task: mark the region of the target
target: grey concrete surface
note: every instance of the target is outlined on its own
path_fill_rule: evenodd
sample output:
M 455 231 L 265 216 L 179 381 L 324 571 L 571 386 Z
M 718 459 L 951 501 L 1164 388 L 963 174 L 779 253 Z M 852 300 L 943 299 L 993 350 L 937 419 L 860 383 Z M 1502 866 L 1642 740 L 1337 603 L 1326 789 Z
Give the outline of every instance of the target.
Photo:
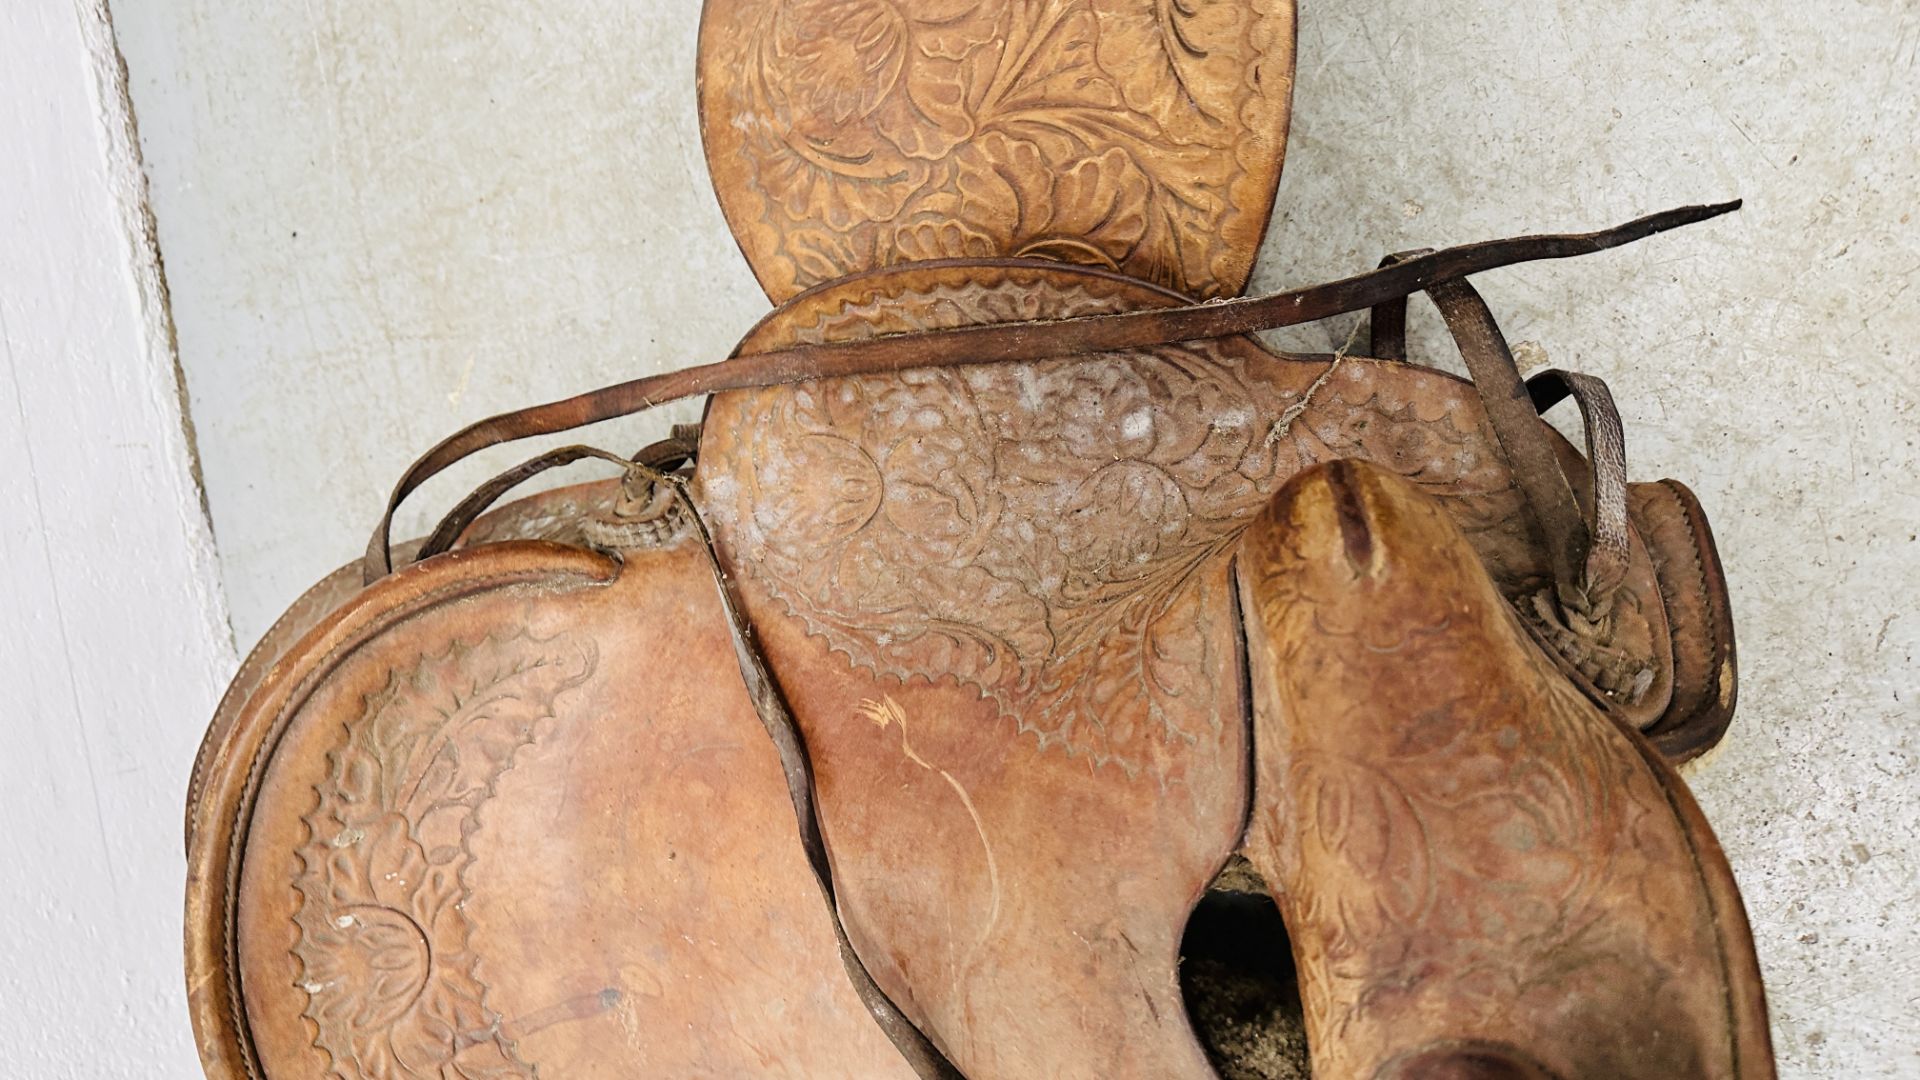
M 1743 882 L 1769 986 L 1784 1076 L 1920 1077 L 1920 783 L 1914 651 L 1920 635 L 1920 458 L 1913 342 L 1920 334 L 1920 149 L 1920 7 L 1909 0 L 1717 3 L 1446 0 L 1305 0 L 1293 145 L 1256 285 L 1269 288 L 1352 273 L 1387 251 L 1532 231 L 1595 227 L 1674 203 L 1744 196 L 1743 214 L 1603 257 L 1491 274 L 1480 283 L 1514 339 L 1537 341 L 1554 363 L 1605 376 L 1625 412 L 1636 477 L 1675 476 L 1694 486 L 1714 520 L 1735 596 L 1744 682 L 1740 715 L 1727 745 L 1691 775 Z M 414 0 L 114 0 L 142 130 L 208 492 L 238 637 L 246 645 L 302 586 L 358 549 L 388 483 L 431 440 L 485 413 L 721 354 L 764 307 L 708 193 L 692 105 L 696 4 L 561 0 L 458 9 Z M 442 505 L 499 456 L 427 491 L 419 506 Z M 1433 318 L 1421 314 L 1416 350 L 1446 358 Z M 1287 337 L 1314 346 L 1345 339 L 1343 322 Z M 652 428 L 631 424 L 599 441 L 634 444 Z

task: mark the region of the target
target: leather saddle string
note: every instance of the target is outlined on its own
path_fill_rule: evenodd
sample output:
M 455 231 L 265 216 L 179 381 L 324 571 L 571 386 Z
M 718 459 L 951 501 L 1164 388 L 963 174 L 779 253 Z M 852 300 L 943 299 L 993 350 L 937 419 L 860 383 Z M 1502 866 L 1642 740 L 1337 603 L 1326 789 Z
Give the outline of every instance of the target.
M 714 540 L 682 475 L 659 472 L 636 462 L 630 469 L 672 489 L 696 531 L 717 586 L 743 682 L 755 710 L 777 751 L 795 813 L 804 854 L 825 902 L 846 974 L 863 1005 L 921 1080 L 965 1080 L 964 1075 L 899 1008 L 874 979 L 858 955 L 840 917 L 833 872 L 819 820 L 813 774 L 803 734 L 755 638 L 733 580 L 722 565 Z
M 1480 294 L 1462 279 L 1437 283 L 1427 291 L 1451 332 L 1516 485 L 1520 488 L 1549 554 L 1558 602 L 1582 614 L 1604 613 L 1626 573 L 1629 556 L 1624 437 L 1617 410 L 1604 382 L 1592 376 L 1555 370 L 1538 375 L 1533 383 L 1523 379 L 1507 343 Z M 1582 410 L 1594 496 L 1592 520 L 1582 512 L 1541 412 L 1571 394 Z M 1369 318 L 1370 353 L 1385 360 L 1406 361 L 1406 298 L 1398 298 L 1374 307 Z M 1383 268 L 1427 255 L 1425 250 L 1387 256 Z
M 480 449 L 537 435 L 555 433 L 622 416 L 684 397 L 831 377 L 933 367 L 1033 361 L 1061 356 L 1137 349 L 1176 342 L 1232 336 L 1307 322 L 1372 307 L 1448 281 L 1522 262 L 1571 257 L 1601 251 L 1733 211 L 1740 202 L 1678 208 L 1594 233 L 1524 237 L 1444 249 L 1334 282 L 1265 296 L 1056 320 L 1005 323 L 798 346 L 675 370 L 481 420 L 445 439 L 412 464 L 397 483 L 369 541 L 362 570 L 368 583 L 391 572 L 391 520 L 400 503 L 429 478 Z
M 629 474 L 669 488 L 689 517 L 715 581 L 745 690 L 780 759 L 805 858 L 824 899 L 844 969 L 859 1000 L 921 1080 L 965 1080 L 963 1075 L 880 987 L 854 949 L 840 916 L 831 864 L 820 825 L 810 757 L 803 734 L 759 646 L 731 576 L 723 569 L 714 540 L 682 476 L 669 470 L 693 459 L 694 440 L 677 435 L 650 445 L 629 459 L 594 447 L 575 444 L 550 450 L 498 474 L 462 500 L 435 528 L 417 556 L 422 561 L 447 550 L 479 514 L 512 487 L 550 469 L 593 458 L 620 464 Z
M 1527 379 L 1526 388 L 1533 407 L 1539 415 L 1570 395 L 1581 410 L 1587 456 L 1592 472 L 1593 508 L 1589 524 L 1590 544 L 1583 569 L 1585 591 L 1590 602 L 1603 605 L 1625 580 L 1629 564 L 1628 483 L 1623 425 L 1607 383 L 1593 375 L 1548 368 Z
M 625 467 L 646 459 L 652 446 L 630 459 L 595 447 L 575 444 L 553 449 L 497 474 L 467 495 L 440 520 L 416 553 L 414 561 L 420 562 L 449 550 L 468 525 L 510 489 L 543 472 L 590 458 L 604 460 Z M 663 467 L 667 462 L 647 461 L 655 467 Z
M 597 458 L 627 467 L 637 464 L 651 470 L 665 472 L 693 459 L 697 446 L 690 440 L 677 435 L 649 445 L 628 459 L 591 446 L 573 445 L 556 448 L 499 473 L 472 491 L 442 517 L 415 555 L 415 561 L 423 561 L 451 549 L 468 526 L 509 490 L 543 472 L 589 458 Z

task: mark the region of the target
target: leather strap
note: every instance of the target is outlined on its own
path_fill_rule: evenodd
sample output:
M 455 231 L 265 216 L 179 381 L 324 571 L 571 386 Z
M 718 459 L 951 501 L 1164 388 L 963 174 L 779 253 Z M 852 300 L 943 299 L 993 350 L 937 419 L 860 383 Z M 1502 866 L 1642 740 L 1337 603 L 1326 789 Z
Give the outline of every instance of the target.
M 400 478 L 370 539 L 362 569 L 368 583 L 391 572 L 390 532 L 393 515 L 402 501 L 429 478 L 478 450 L 510 441 L 569 430 L 690 396 L 833 377 L 931 367 L 1034 361 L 1061 356 L 1139 349 L 1176 342 L 1233 336 L 1312 321 L 1393 301 L 1444 282 L 1517 263 L 1592 254 L 1739 209 L 1737 201 L 1671 210 L 1595 233 L 1524 237 L 1463 246 L 1426 254 L 1335 282 L 1255 298 L 1056 320 L 1002 323 L 789 348 L 679 369 L 482 420 L 450 436 L 413 463 Z
M 638 464 L 659 472 L 669 471 L 691 460 L 697 448 L 694 441 L 680 436 L 677 431 L 674 436 L 649 445 L 628 459 L 590 446 L 572 445 L 549 451 L 500 473 L 466 496 L 442 518 L 414 556 L 418 562 L 447 551 L 476 519 L 509 490 L 543 472 L 589 458 L 597 458 L 627 467 Z
M 1407 362 L 1406 322 L 1408 310 L 1407 297 L 1403 296 L 1384 301 L 1371 309 L 1368 322 L 1369 338 L 1368 356 L 1398 362 Z M 1383 268 L 1433 253 L 1430 247 L 1386 255 L 1377 266 Z
M 714 540 L 682 476 L 670 471 L 692 459 L 698 441 L 677 429 L 674 436 L 650 445 L 629 459 L 591 446 L 574 445 L 553 449 L 498 474 L 468 495 L 439 522 L 416 557 L 422 560 L 447 551 L 473 521 L 511 488 L 547 470 L 590 458 L 620 464 L 628 474 L 668 488 L 688 514 L 715 580 L 744 686 L 780 760 L 807 863 L 823 895 L 844 968 L 854 990 L 875 1021 L 922 1080 L 965 1080 L 958 1070 L 877 984 L 853 947 L 840 917 L 832 871 L 818 817 L 810 758 L 803 735 L 757 643 L 731 577 L 722 568 Z
M 1428 292 L 1451 330 L 1516 484 L 1521 490 L 1546 543 L 1556 583 L 1563 589 L 1581 586 L 1583 568 L 1590 544 L 1589 531 L 1572 488 L 1561 467 L 1549 429 L 1535 412 L 1507 343 L 1481 296 L 1465 280 L 1439 283 Z
M 723 568 L 713 538 L 683 477 L 635 463 L 628 468 L 672 489 L 696 531 L 714 577 L 732 637 L 739 669 L 748 695 L 780 758 L 806 859 L 824 899 L 845 970 L 856 993 L 872 1017 L 921 1080 L 965 1080 L 964 1076 L 878 985 L 854 949 L 840 917 L 832 868 L 818 817 L 813 774 L 803 734 L 755 638 L 732 578 Z
M 504 471 L 485 482 L 465 497 L 442 518 L 424 542 L 415 557 L 415 561 L 423 561 L 451 549 L 468 525 L 509 490 L 543 472 L 589 458 L 604 460 L 625 467 L 641 459 L 641 454 L 629 459 L 607 451 L 584 445 L 569 445 L 546 452 Z
M 1593 509 L 1588 524 L 1590 540 L 1581 584 L 1589 602 L 1604 603 L 1625 580 L 1629 564 L 1628 483 L 1623 426 L 1608 385 L 1596 376 L 1550 368 L 1529 378 L 1526 387 L 1532 402 L 1549 401 L 1540 412 L 1568 396 L 1573 397 L 1582 414 L 1587 456 L 1592 470 Z
M 1441 282 L 1427 290 L 1455 340 L 1514 480 L 1521 490 L 1551 558 L 1557 602 L 1585 616 L 1605 612 L 1614 591 L 1625 578 L 1630 554 L 1627 520 L 1627 479 L 1622 425 L 1608 387 L 1597 377 L 1554 369 L 1524 381 L 1507 343 L 1481 296 L 1464 280 Z M 1583 513 L 1540 414 L 1571 395 L 1582 410 L 1594 501 L 1592 518 Z M 1370 348 L 1381 359 L 1406 360 L 1406 299 L 1400 298 L 1374 306 L 1369 318 Z M 1389 255 L 1380 265 L 1391 266 L 1426 255 L 1425 250 Z
M 551 450 L 501 473 L 476 489 L 442 519 L 419 552 L 422 560 L 447 550 L 479 515 L 510 488 L 542 472 L 592 457 L 621 465 L 628 474 L 668 488 L 687 513 L 714 577 L 742 679 L 752 704 L 777 752 L 794 811 L 804 854 L 825 902 L 844 968 L 857 997 L 921 1080 L 965 1080 L 961 1073 L 878 985 L 853 947 L 840 918 L 832 870 L 818 816 L 811 763 L 804 736 L 757 643 L 731 577 L 723 569 L 711 534 L 681 475 L 668 471 L 691 459 L 695 446 L 677 431 L 675 436 L 650 445 L 629 459 L 591 446 L 573 445 Z

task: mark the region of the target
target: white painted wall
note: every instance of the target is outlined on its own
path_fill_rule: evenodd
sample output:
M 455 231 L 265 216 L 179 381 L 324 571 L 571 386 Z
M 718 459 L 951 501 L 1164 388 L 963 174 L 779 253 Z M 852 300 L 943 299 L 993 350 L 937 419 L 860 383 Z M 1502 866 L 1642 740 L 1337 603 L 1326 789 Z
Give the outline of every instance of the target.
M 1750 200 L 1742 216 L 1600 258 L 1489 275 L 1482 284 L 1515 337 L 1539 340 L 1556 361 L 1608 377 L 1626 413 L 1637 476 L 1676 475 L 1696 487 L 1718 526 L 1740 623 L 1745 695 L 1731 742 L 1693 777 L 1744 882 L 1770 986 L 1785 1076 L 1920 1076 L 1920 880 L 1914 596 L 1920 595 L 1920 423 L 1912 342 L 1920 339 L 1920 152 L 1920 9 L 1909 0 L 1752 0 L 1739 4 L 1477 0 L 1303 0 L 1298 125 L 1258 283 L 1270 287 L 1352 272 L 1388 250 L 1541 229 L 1593 227 L 1666 204 L 1739 194 Z M 723 353 L 762 306 L 707 190 L 693 117 L 694 0 L 532 0 L 489 6 L 401 0 L 113 0 L 140 117 L 225 578 L 244 643 L 312 578 L 355 553 L 393 475 L 432 439 L 484 413 Z M 629 446 L 643 436 L 632 426 L 603 440 Z M 421 502 L 444 505 L 458 477 Z
M 200 729 L 234 663 L 209 532 L 191 472 L 158 269 L 145 238 L 143 187 L 105 14 L 88 3 L 0 3 L 0 686 L 6 690 L 0 713 L 0 1014 L 0 1075 L 35 1080 L 124 1080 L 197 1074 L 180 977 L 181 815 L 188 772 Z

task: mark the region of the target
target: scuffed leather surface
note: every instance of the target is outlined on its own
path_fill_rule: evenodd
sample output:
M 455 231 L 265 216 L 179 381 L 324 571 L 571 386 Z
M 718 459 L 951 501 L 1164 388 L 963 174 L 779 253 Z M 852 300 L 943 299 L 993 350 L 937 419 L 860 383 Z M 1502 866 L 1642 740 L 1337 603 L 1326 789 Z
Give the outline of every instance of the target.
M 1725 858 L 1678 777 L 1635 730 L 1604 715 L 1566 682 L 1521 629 L 1466 540 L 1435 501 L 1376 468 L 1342 461 L 1293 479 L 1245 538 L 1241 566 L 1259 747 L 1250 855 L 1278 896 L 1299 965 L 1315 1076 L 1771 1077 L 1773 1068 L 1752 945 Z
M 698 493 L 814 752 L 827 833 L 842 880 L 844 919 L 879 982 L 973 1076 L 1211 1076 L 1175 1008 L 1178 932 L 1188 908 L 1235 845 L 1247 795 L 1237 630 L 1227 572 L 1238 537 L 1287 478 L 1316 461 L 1359 456 L 1412 478 L 1448 508 L 1503 591 L 1517 598 L 1543 585 L 1546 567 L 1471 387 L 1426 369 L 1354 357 L 1278 357 L 1248 339 L 1225 339 L 1118 356 L 832 380 L 717 396 L 708 413 Z M 803 296 L 751 335 L 743 348 L 998 319 L 1052 317 L 1168 300 L 1125 280 L 1026 263 L 967 263 L 871 275 Z M 1644 646 L 1657 656 L 1666 648 L 1665 616 L 1642 548 L 1622 605 L 1640 612 Z
M 238 716 L 213 765 L 220 779 L 200 805 L 189 905 L 190 961 L 199 960 L 194 1007 L 211 1076 L 248 1076 L 230 1018 L 244 1001 L 245 1040 L 266 1075 L 438 1075 L 448 1069 L 503 1076 L 759 1075 L 902 1075 L 903 1066 L 840 978 L 827 918 L 803 866 L 773 751 L 732 672 L 732 650 L 704 558 L 694 546 L 630 554 L 624 564 L 551 545 L 509 543 L 441 557 L 367 589 L 283 656 Z

